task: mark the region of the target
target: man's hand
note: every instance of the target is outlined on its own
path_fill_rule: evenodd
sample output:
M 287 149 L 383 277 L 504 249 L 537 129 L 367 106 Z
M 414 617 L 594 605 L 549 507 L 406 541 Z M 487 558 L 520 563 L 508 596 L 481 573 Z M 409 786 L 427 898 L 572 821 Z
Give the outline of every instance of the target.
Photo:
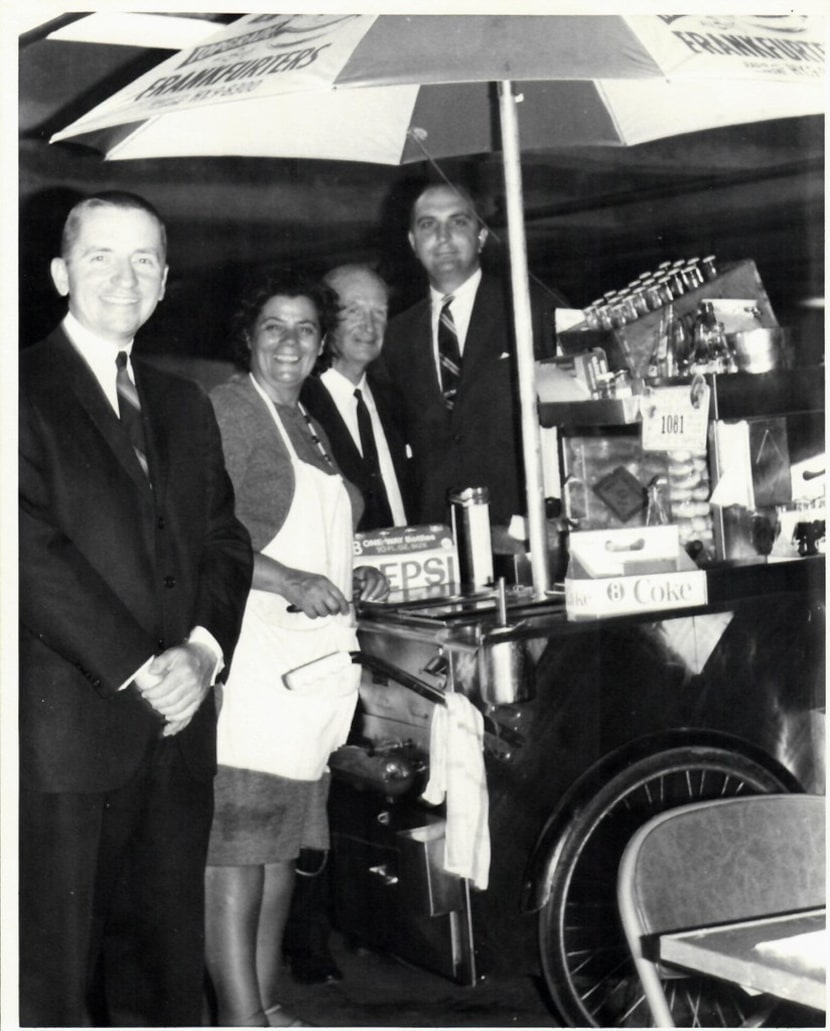
M 198 643 L 189 642 L 168 649 L 154 658 L 147 668 L 135 678 L 135 683 L 143 698 L 165 718 L 167 724 L 163 731 L 163 736 L 171 736 L 183 730 L 195 714 L 210 688 L 216 661 L 215 656 L 208 647 Z

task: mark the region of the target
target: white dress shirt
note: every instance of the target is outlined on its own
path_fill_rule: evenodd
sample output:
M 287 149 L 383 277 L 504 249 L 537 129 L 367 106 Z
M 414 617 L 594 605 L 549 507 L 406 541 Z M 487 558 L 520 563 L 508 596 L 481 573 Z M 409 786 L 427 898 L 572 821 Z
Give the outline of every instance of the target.
M 116 384 L 116 357 L 119 352 L 126 351 L 128 355 L 127 370 L 131 380 L 135 382 L 130 357 L 133 341 L 118 344 L 98 336 L 82 325 L 71 312 L 67 312 L 63 324 L 65 334 L 83 359 L 97 380 L 116 415 L 120 414 Z M 188 643 L 205 644 L 214 655 L 215 665 L 212 682 L 224 667 L 223 651 L 215 638 L 205 627 L 195 626 L 187 638 Z M 120 685 L 119 690 L 125 689 L 150 663 L 154 656 L 150 656 L 137 670 Z
M 449 307 L 456 330 L 460 354 L 463 357 L 467 334 L 477 292 L 482 276 L 482 271 L 479 267 L 461 286 L 451 292 L 454 299 Z M 432 337 L 435 366 L 439 384 L 441 380 L 438 347 L 438 327 L 441 312 L 446 295 L 430 286 Z
M 118 396 L 116 386 L 116 357 L 119 352 L 126 351 L 128 356 L 127 370 L 131 380 L 135 382 L 130 357 L 134 341 L 122 344 L 117 344 L 98 336 L 82 325 L 69 311 L 63 322 L 64 332 L 89 367 L 102 389 L 115 413 L 119 414 Z
M 361 456 L 362 452 L 357 416 L 357 400 L 354 395 L 355 389 L 360 389 L 370 416 L 377 449 L 381 475 L 387 495 L 395 526 L 405 526 L 406 522 L 403 503 L 389 447 L 365 373 L 356 385 L 335 368 L 329 368 L 319 377 L 330 394 Z

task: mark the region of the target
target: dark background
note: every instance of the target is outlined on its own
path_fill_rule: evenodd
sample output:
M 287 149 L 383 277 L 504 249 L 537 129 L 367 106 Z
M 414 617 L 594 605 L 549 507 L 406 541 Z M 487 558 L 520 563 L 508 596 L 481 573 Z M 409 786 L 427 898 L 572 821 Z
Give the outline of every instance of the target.
M 20 333 L 23 346 L 42 337 L 63 314 L 63 303 L 52 288 L 48 268 L 68 206 L 85 193 L 104 188 L 134 189 L 156 205 L 168 221 L 171 270 L 167 295 L 141 336 L 139 346 L 149 353 L 164 339 L 167 352 L 218 360 L 229 356 L 228 323 L 241 282 L 254 266 L 265 263 L 302 266 L 314 273 L 353 259 L 373 262 L 391 285 L 393 312 L 422 293 L 425 283 L 406 242 L 405 200 L 431 173 L 426 164 L 394 168 L 364 164 L 265 159 L 207 158 L 104 162 L 96 152 L 74 144 L 48 144 L 49 136 L 168 55 L 166 51 L 46 40 L 50 24 L 21 37 L 19 71 Z M 714 254 L 723 262 L 753 258 L 781 325 L 792 326 L 801 361 L 817 361 L 823 356 L 824 234 L 824 118 L 815 116 L 708 131 L 626 148 L 564 149 L 523 155 L 523 183 L 529 262 L 532 274 L 544 284 L 557 287 L 576 308 L 667 259 Z M 478 194 L 491 229 L 506 239 L 501 157 L 491 155 L 442 162 L 443 171 Z M 507 247 L 491 237 L 484 256 L 491 269 L 505 269 Z

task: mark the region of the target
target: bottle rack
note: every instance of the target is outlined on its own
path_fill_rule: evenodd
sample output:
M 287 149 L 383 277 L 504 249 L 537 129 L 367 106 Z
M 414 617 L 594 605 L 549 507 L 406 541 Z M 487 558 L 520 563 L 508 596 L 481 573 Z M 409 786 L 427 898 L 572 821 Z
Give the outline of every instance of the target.
M 613 371 L 626 370 L 638 377 L 643 375 L 655 346 L 656 339 L 665 323 L 669 304 L 662 308 L 652 311 L 617 329 L 599 330 L 574 328 L 557 334 L 558 345 L 563 354 L 572 354 L 596 347 L 602 348 L 606 353 L 609 369 Z M 778 322 L 753 260 L 742 261 L 725 265 L 718 276 L 683 294 L 671 302 L 674 317 L 682 317 L 693 314 L 701 301 L 722 298 L 742 299 L 753 301 L 760 313 L 758 327 L 777 328 Z

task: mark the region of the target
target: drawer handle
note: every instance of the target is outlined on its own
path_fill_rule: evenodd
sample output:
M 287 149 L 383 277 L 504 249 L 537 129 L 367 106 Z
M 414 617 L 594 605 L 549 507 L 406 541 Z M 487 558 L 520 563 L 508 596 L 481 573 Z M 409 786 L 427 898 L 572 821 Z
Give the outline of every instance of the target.
M 398 884 L 398 876 L 389 873 L 386 864 L 380 864 L 369 868 L 369 873 L 377 877 L 387 886 L 392 886 Z

